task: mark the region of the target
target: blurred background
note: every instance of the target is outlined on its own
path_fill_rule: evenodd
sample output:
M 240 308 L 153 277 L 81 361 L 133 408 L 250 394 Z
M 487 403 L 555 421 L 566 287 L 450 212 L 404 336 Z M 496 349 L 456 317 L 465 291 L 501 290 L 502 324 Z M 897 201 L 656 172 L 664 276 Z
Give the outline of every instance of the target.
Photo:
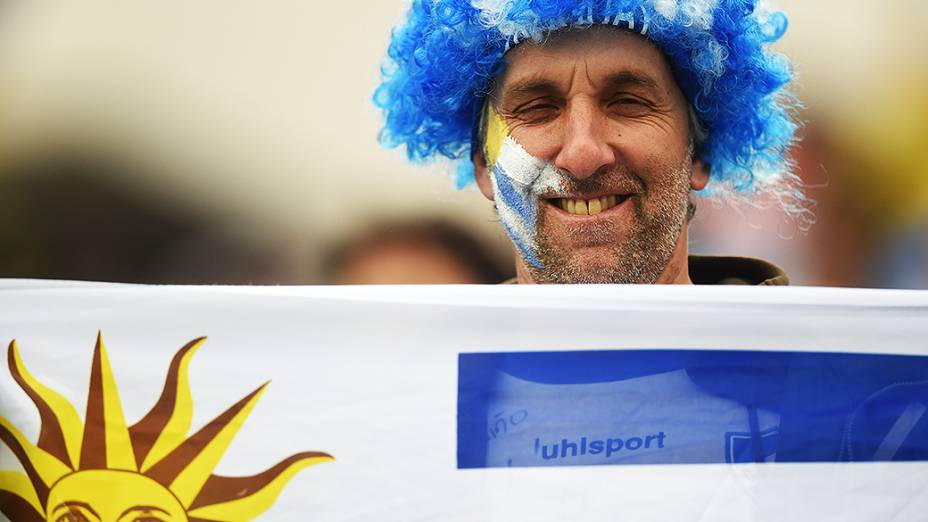
M 445 164 L 411 167 L 400 150 L 384 150 L 376 142 L 381 117 L 370 101 L 392 26 L 403 18 L 406 0 L 327 3 L 291 0 L 244 1 L 52 2 L 22 0 L 2 2 L 0 27 L 0 276 L 161 283 L 297 284 L 387 282 L 496 282 L 512 273 L 510 248 L 489 203 L 472 187 L 457 191 Z M 792 57 L 799 77 L 794 87 L 803 102 L 803 143 L 795 152 L 817 218 L 811 227 L 790 220 L 774 209 L 734 208 L 701 199 L 691 231 L 693 252 L 759 256 L 781 264 L 800 285 L 928 288 L 928 29 L 928 1 L 898 0 L 881 6 L 861 0 L 780 0 L 774 4 L 790 16 L 790 29 L 778 49 Z

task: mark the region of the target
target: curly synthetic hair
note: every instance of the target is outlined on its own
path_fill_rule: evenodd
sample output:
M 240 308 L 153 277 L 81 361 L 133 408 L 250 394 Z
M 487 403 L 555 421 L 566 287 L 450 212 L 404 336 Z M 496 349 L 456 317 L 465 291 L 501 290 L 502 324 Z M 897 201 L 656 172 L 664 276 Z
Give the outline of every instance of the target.
M 705 193 L 758 204 L 760 200 L 770 201 L 794 216 L 806 212 L 803 193 L 789 156 L 797 128 L 792 112 L 797 103 L 786 87 L 792 77 L 787 58 L 766 49 L 786 31 L 787 17 L 752 0 L 414 0 L 406 21 L 394 29 L 387 59 L 382 68 L 383 81 L 373 96 L 375 102 L 383 111 L 386 120 L 379 139 L 387 147 L 405 145 L 409 159 L 419 162 L 442 156 L 458 161 L 458 186 L 466 186 L 474 177 L 470 159 L 475 121 L 493 79 L 502 72 L 505 51 L 524 40 L 541 42 L 548 33 L 564 28 L 608 24 L 639 32 L 655 43 L 668 57 L 676 80 L 696 114 L 706 139 L 697 146 L 696 155 L 710 167 L 710 184 Z

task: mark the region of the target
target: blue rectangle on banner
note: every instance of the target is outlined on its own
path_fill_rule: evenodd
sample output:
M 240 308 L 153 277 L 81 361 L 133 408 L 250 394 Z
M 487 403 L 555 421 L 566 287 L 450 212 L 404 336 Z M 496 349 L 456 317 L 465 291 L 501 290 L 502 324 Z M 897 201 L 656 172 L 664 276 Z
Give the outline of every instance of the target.
M 549 352 L 465 353 L 459 356 L 457 436 L 459 468 L 589 465 L 791 462 L 928 461 L 928 357 L 869 354 L 687 350 L 618 350 Z

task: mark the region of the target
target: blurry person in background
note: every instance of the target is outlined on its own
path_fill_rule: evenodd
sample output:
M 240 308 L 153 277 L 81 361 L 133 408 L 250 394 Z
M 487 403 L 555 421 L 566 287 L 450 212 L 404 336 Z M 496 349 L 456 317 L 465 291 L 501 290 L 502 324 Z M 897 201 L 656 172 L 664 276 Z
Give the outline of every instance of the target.
M 141 167 L 115 159 L 82 153 L 45 153 L 42 158 L 26 158 L 0 171 L 0 241 L 3 245 L 0 261 L 0 277 L 81 280 L 162 284 L 217 284 L 277 282 L 286 275 L 275 251 L 251 243 L 220 221 L 172 201 L 154 196 L 143 188 L 127 182 Z
M 512 275 L 512 271 L 492 255 L 489 249 L 464 229 L 447 221 L 427 219 L 383 223 L 369 229 L 333 250 L 326 263 L 326 282 L 336 284 L 485 284 L 496 283 Z
M 876 99 L 866 107 L 861 107 L 855 124 L 836 129 L 835 138 L 842 151 L 836 163 L 841 170 L 841 184 L 836 183 L 838 197 L 835 221 L 845 225 L 844 236 L 856 238 L 861 244 L 863 255 L 858 283 L 865 286 L 928 289 L 928 116 L 928 76 L 924 72 L 906 70 L 885 80 L 885 90 L 893 95 Z M 881 132 L 872 132 L 871 125 Z
M 792 118 L 791 96 L 785 88 L 791 77 L 789 60 L 766 49 L 786 31 L 786 17 L 752 1 L 599 1 L 511 2 L 414 0 L 406 22 L 394 31 L 381 86 L 373 99 L 384 110 L 385 124 L 380 140 L 387 146 L 405 145 L 410 159 L 423 161 L 440 155 L 458 161 L 459 185 L 475 180 L 482 194 L 494 202 L 502 225 L 514 245 L 518 283 L 553 283 L 788 284 L 788 277 L 778 267 L 757 259 L 688 256 L 687 225 L 695 210 L 689 196 L 699 190 L 721 199 L 779 206 L 795 217 L 809 211 L 788 155 L 797 125 Z
M 816 222 L 808 237 L 790 243 L 802 255 L 806 281 L 815 285 L 900 288 L 928 288 L 928 118 L 928 76 L 921 72 L 906 69 L 879 77 L 877 93 L 853 109 L 853 117 L 842 119 L 826 113 L 805 112 L 811 123 L 805 128 L 803 141 L 795 155 L 806 183 L 823 188 L 816 193 Z
M 893 237 L 886 247 L 886 251 L 878 251 L 874 277 L 874 286 L 890 288 L 903 288 L 928 290 L 928 217 L 919 227 L 913 227 Z

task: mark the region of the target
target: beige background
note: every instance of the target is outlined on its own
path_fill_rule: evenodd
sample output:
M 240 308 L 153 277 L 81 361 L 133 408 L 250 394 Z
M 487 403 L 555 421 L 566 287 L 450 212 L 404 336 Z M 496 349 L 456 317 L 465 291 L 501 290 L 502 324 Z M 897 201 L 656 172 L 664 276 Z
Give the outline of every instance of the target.
M 405 161 L 402 151 L 381 149 L 376 140 L 381 116 L 370 102 L 391 26 L 401 19 L 407 2 L 395 0 L 332 2 L 284 0 L 263 1 L 171 0 L 122 2 L 21 0 L 4 4 L 0 28 L 0 164 L 62 147 L 88 150 L 145 164 L 146 168 L 112 181 L 144 188 L 152 198 L 214 216 L 239 235 L 286 249 L 292 266 L 311 272 L 323 245 L 385 215 L 446 214 L 467 223 L 502 248 L 506 245 L 488 203 L 473 189 L 456 192 L 443 164 L 414 168 Z M 884 6 L 861 0 L 785 0 L 775 4 L 789 14 L 792 25 L 780 47 L 794 59 L 801 83 L 799 89 L 814 124 L 826 120 L 833 126 L 855 125 L 858 109 L 891 96 L 886 80 L 925 69 L 928 59 L 928 4 L 917 0 L 897 0 Z M 781 262 L 792 263 L 787 242 Z M 725 219 L 723 226 L 742 226 Z

